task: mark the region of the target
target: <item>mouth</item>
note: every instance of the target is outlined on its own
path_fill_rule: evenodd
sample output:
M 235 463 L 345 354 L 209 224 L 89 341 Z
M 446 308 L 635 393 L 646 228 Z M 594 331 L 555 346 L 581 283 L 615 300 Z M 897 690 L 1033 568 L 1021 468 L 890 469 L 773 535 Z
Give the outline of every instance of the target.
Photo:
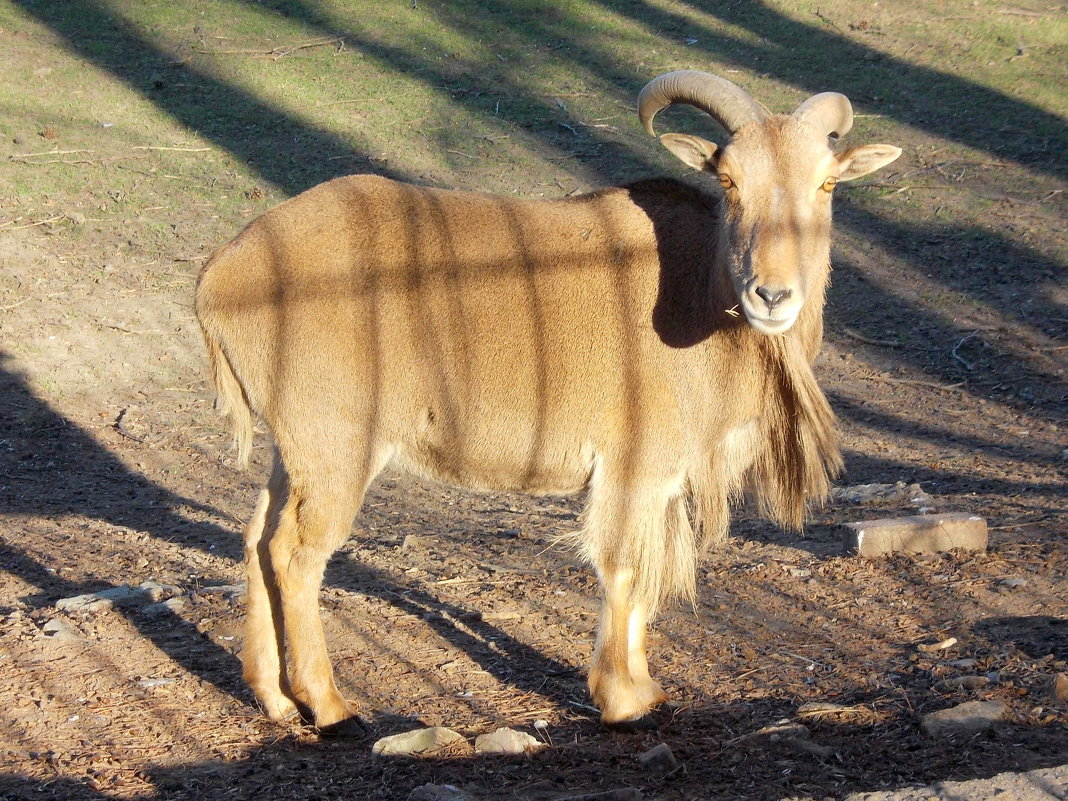
M 766 335 L 774 335 L 784 333 L 790 329 L 796 320 L 796 316 L 793 315 L 784 319 L 763 318 L 747 314 L 747 318 L 750 325 L 759 332 Z

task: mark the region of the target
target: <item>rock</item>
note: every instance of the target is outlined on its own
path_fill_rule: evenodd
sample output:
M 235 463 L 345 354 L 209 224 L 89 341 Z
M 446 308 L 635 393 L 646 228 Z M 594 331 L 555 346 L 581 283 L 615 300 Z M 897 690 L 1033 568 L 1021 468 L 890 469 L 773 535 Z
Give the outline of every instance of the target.
M 752 740 L 764 745 L 781 746 L 798 753 L 812 754 L 822 758 L 832 756 L 834 752 L 832 748 L 815 743 L 811 739 L 811 733 L 807 727 L 799 723 L 795 723 L 789 719 L 782 719 L 747 736 L 743 739 Z
M 921 728 L 928 736 L 937 737 L 958 733 L 965 734 L 974 733 L 988 729 L 1007 718 L 1010 713 L 1007 705 L 999 701 L 970 701 L 951 708 L 928 714 L 922 719 Z
M 529 752 L 545 747 L 543 743 L 529 734 L 508 728 L 502 727 L 490 734 L 479 735 L 475 741 L 475 752 L 481 754 L 497 753 L 510 754 L 516 754 Z
M 948 678 L 940 681 L 935 684 L 935 689 L 946 691 L 955 691 L 963 689 L 968 690 L 974 690 L 982 688 L 986 686 L 991 682 L 989 676 L 969 675 L 960 677 Z
M 413 789 L 407 797 L 407 801 L 475 801 L 474 797 L 463 790 L 452 785 L 425 784 Z
M 202 586 L 196 590 L 196 594 L 203 596 L 216 595 L 223 595 L 229 600 L 237 599 L 246 593 L 248 586 L 244 583 L 235 584 Z
M 140 610 L 142 614 L 155 617 L 175 614 L 181 610 L 186 606 L 186 602 L 184 598 L 180 597 L 174 597 L 165 601 L 149 604 L 145 606 Z
M 1064 673 L 1058 673 L 1053 678 L 1050 688 L 1050 697 L 1052 702 L 1059 705 L 1064 704 L 1068 704 L 1068 674 Z
M 427 755 L 453 744 L 461 742 L 466 742 L 464 737 L 453 730 L 443 727 L 431 727 L 385 737 L 378 740 L 372 747 L 372 752 L 377 755 L 384 756 L 404 756 Z
M 57 642 L 83 642 L 86 640 L 78 634 L 69 623 L 61 618 L 51 618 L 42 625 L 41 630 L 44 635 Z
M 999 580 L 999 585 L 1010 589 L 1016 589 L 1026 587 L 1028 583 L 1026 579 L 1016 577 Z
M 57 610 L 66 611 L 95 613 L 109 610 L 116 606 L 138 605 L 154 602 L 177 594 L 177 588 L 152 581 L 146 581 L 136 587 L 124 585 L 58 600 L 55 605 Z
M 983 518 L 965 513 L 954 514 L 915 516 L 864 521 L 845 524 L 841 527 L 845 549 L 849 552 L 864 556 L 872 556 L 899 552 L 916 553 L 933 553 L 958 548 L 973 550 L 986 550 L 988 535 L 986 522 Z
M 900 481 L 893 484 L 885 484 L 875 483 L 832 488 L 828 496 L 832 502 L 843 504 L 862 504 L 884 502 L 896 502 L 907 501 L 917 506 L 929 506 L 933 503 L 933 499 L 923 491 L 920 485 L 915 483 L 908 485 Z
M 661 743 L 637 757 L 639 762 L 648 772 L 664 774 L 671 774 L 679 769 L 679 765 L 670 748 L 666 743 Z

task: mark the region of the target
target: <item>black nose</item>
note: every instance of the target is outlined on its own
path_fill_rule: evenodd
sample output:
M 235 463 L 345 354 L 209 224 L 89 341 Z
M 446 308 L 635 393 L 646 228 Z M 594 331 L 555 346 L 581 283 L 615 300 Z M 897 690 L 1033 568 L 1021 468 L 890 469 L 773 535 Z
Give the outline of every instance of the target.
M 764 286 L 760 286 L 755 289 L 755 293 L 764 300 L 770 311 L 783 300 L 789 297 L 793 292 L 789 289 L 782 289 Z

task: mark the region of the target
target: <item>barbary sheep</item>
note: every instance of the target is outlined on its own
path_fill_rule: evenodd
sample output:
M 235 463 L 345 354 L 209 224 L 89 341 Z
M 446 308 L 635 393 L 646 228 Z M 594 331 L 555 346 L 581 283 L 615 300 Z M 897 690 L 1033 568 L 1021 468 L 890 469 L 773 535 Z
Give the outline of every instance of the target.
M 676 180 L 649 180 L 564 199 L 526 200 L 426 188 L 367 175 L 339 178 L 315 187 L 263 214 L 211 258 L 199 278 L 196 303 L 222 407 L 233 417 L 241 458 L 248 458 L 254 413 L 263 420 L 274 440 L 274 470 L 244 533 L 249 586 L 243 674 L 270 719 L 301 711 L 321 729 L 341 733 L 360 728 L 356 709 L 336 689 L 317 604 L 326 561 L 347 537 L 370 482 L 387 467 L 464 487 L 544 493 L 587 492 L 577 546 L 596 571 L 604 597 L 588 685 L 606 725 L 640 725 L 666 696 L 648 672 L 646 626 L 662 600 L 695 594 L 695 565 L 702 548 L 726 535 L 731 502 L 748 489 L 769 519 L 800 527 L 807 499 L 823 496 L 841 463 L 834 418 L 810 368 L 821 343 L 834 184 L 868 174 L 898 158 L 898 147 L 871 144 L 835 152 L 830 145 L 853 124 L 849 100 L 837 93 L 816 94 L 789 115 L 771 114 L 735 84 L 707 73 L 680 70 L 652 80 L 639 95 L 639 119 L 651 134 L 654 114 L 672 104 L 690 104 L 716 119 L 730 135 L 725 147 L 690 135 L 665 134 L 660 142 L 687 165 L 712 176 L 712 192 Z

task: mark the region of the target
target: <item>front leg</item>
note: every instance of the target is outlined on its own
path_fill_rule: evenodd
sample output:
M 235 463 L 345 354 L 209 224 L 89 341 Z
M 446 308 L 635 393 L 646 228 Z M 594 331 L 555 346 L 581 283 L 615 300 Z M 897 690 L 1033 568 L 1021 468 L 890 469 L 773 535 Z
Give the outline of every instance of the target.
M 668 699 L 662 689 L 650 676 L 646 656 L 646 633 L 648 613 L 644 606 L 632 601 L 632 572 L 628 569 L 607 570 L 602 576 L 603 594 L 601 617 L 595 652 L 589 675 L 589 688 L 594 701 L 601 711 L 602 722 L 607 726 L 626 728 L 648 726 L 650 711 Z

